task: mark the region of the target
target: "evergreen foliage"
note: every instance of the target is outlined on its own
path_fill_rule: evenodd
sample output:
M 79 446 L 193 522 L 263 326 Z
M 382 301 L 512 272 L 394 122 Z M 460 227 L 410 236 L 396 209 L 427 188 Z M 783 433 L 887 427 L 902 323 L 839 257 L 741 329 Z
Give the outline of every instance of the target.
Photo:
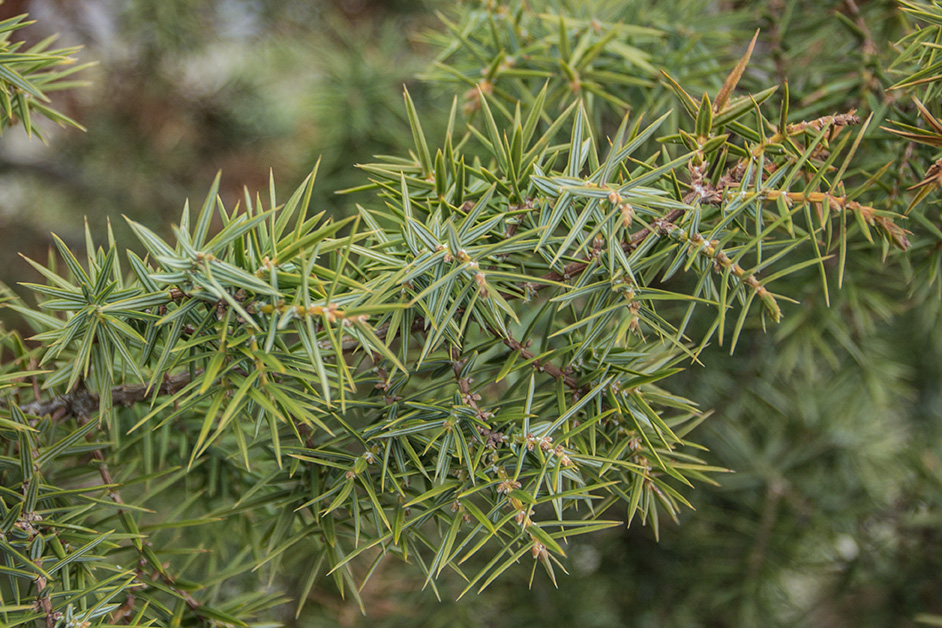
M 25 20 L 26 16 L 22 15 L 0 21 L 0 46 L 2 57 L 0 64 L 0 129 L 20 123 L 28 134 L 43 138 L 41 130 L 34 122 L 34 117 L 43 117 L 60 124 L 82 128 L 77 122 L 50 106 L 48 93 L 77 86 L 74 81 L 67 80 L 71 75 L 84 69 L 88 65 L 74 65 L 76 48 L 51 49 L 55 38 L 48 38 L 24 50 L 23 42 L 10 41 L 16 32 L 32 23 Z
M 137 242 L 96 241 L 88 227 L 84 255 L 57 239 L 48 261 L 27 260 L 46 282 L 22 284 L 37 306 L 5 290 L 4 305 L 32 328 L 29 338 L 0 329 L 0 616 L 5 626 L 270 625 L 290 599 L 295 620 L 325 582 L 369 610 L 360 588 L 401 558 L 415 585 L 450 597 L 484 592 L 500 577 L 562 583 L 571 553 L 608 528 L 641 524 L 683 557 L 687 537 L 711 566 L 679 577 L 716 581 L 718 601 L 702 588 L 665 615 L 672 624 L 750 625 L 826 619 L 835 607 L 792 608 L 779 600 L 791 572 L 830 551 L 855 557 L 847 542 L 867 513 L 817 511 L 837 483 L 847 499 L 873 500 L 937 518 L 938 447 L 900 459 L 916 415 L 938 419 L 938 400 L 910 400 L 882 322 L 905 315 L 931 355 L 937 355 L 942 225 L 934 197 L 942 182 L 938 41 L 942 4 L 845 2 L 834 15 L 770 4 L 769 29 L 753 33 L 748 10 L 714 12 L 710 3 L 532 2 L 476 2 L 454 10 L 427 39 L 441 51 L 425 78 L 438 89 L 457 90 L 443 131 L 406 90 L 403 105 L 412 145 L 359 167 L 366 175 L 345 218 L 312 207 L 317 169 L 281 201 L 274 185 L 227 208 L 216 179 L 199 208 L 185 207 L 170 240 L 129 218 Z M 835 59 L 790 80 L 808 45 L 827 36 Z M 12 79 L 18 119 L 29 126 L 29 110 L 66 122 Z M 932 623 L 934 607 L 918 594 L 892 610 Z M 8 73 L 59 63 L 65 54 L 0 62 Z M 742 510 L 758 513 L 747 548 L 737 542 Z

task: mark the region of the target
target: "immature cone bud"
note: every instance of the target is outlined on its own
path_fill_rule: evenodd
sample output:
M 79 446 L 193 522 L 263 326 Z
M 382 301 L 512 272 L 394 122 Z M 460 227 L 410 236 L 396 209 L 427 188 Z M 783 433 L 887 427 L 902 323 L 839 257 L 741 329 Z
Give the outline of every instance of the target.
M 631 226 L 633 220 L 634 212 L 633 207 L 628 203 L 622 203 L 620 207 L 623 225 L 627 227 Z
M 479 294 L 481 298 L 487 298 L 488 295 L 486 278 L 484 274 L 480 272 L 475 274 L 474 278 L 479 290 Z

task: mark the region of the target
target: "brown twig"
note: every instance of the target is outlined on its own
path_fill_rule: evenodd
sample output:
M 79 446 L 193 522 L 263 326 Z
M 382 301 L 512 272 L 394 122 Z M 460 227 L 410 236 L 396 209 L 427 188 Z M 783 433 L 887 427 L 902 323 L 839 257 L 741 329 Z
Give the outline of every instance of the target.
M 136 599 L 135 595 L 132 592 L 127 593 L 125 603 L 113 612 L 110 619 L 110 623 L 116 625 L 121 623 L 133 610 Z
M 108 492 L 110 500 L 122 507 L 125 503 L 118 490 L 114 488 L 115 482 L 101 449 L 96 449 L 91 452 L 92 457 L 98 462 L 97 467 L 101 478 L 104 484 L 109 487 Z M 122 403 L 132 403 L 146 399 L 150 390 L 142 384 L 138 385 L 118 387 L 112 391 L 114 400 L 116 392 Z M 160 568 L 158 570 L 160 577 L 171 590 L 180 595 L 190 609 L 195 611 L 202 605 L 187 592 L 178 588 L 174 577 Z M 91 419 L 88 402 L 93 398 L 97 407 L 98 396 L 88 393 L 89 397 L 85 398 L 73 398 L 71 407 L 77 412 L 79 426 L 87 424 Z M 175 379 L 172 385 L 167 383 L 174 378 L 165 378 L 160 391 L 171 388 L 179 383 Z M 94 431 L 85 436 L 89 442 L 94 442 Z M 82 390 L 71 394 L 76 395 L 87 391 Z M 118 515 L 122 513 L 124 509 L 118 508 Z M 187 372 L 186 381 L 190 379 Z M 181 380 L 183 375 L 176 378 Z M 173 394 L 169 392 L 162 394 Z
M 784 139 L 785 136 L 791 136 L 801 133 L 809 128 L 820 131 L 828 127 L 840 128 L 846 126 L 852 126 L 859 125 L 861 121 L 860 117 L 856 113 L 856 109 L 852 109 L 848 112 L 843 114 L 836 114 L 820 117 L 813 120 L 800 122 L 787 125 L 784 135 L 777 134 L 773 137 L 773 141 L 779 138 Z
M 775 200 L 783 196 L 787 203 L 795 202 L 810 203 L 820 208 L 826 200 L 830 208 L 847 210 L 856 213 L 868 224 L 877 226 L 884 230 L 898 247 L 905 250 L 910 246 L 906 230 L 898 226 L 888 217 L 879 215 L 874 207 L 864 205 L 845 196 L 834 195 L 829 192 L 787 192 L 775 190 L 765 190 L 764 195 L 767 200 Z
M 541 361 L 519 341 L 508 335 L 503 335 L 497 330 L 489 327 L 488 331 L 493 335 L 500 338 L 504 344 L 513 350 L 518 351 L 525 360 L 529 361 L 532 367 L 538 371 L 547 373 L 555 379 L 561 380 L 571 389 L 576 392 L 580 392 L 581 388 L 576 378 L 567 373 L 551 362 L 547 361 Z
M 57 614 L 53 612 L 51 598 L 47 595 L 43 595 L 47 584 L 46 578 L 40 575 L 36 580 L 37 604 L 44 617 L 45 628 L 54 628 L 57 618 Z
M 99 395 L 82 388 L 51 399 L 35 401 L 20 406 L 20 410 L 26 414 L 37 416 L 51 415 L 61 418 L 68 416 L 91 416 L 91 411 L 99 406 Z M 144 384 L 132 384 L 114 387 L 111 392 L 113 404 L 129 406 L 147 399 L 153 395 L 153 390 Z M 174 394 L 190 383 L 190 373 L 184 373 L 164 378 L 157 392 L 158 395 Z

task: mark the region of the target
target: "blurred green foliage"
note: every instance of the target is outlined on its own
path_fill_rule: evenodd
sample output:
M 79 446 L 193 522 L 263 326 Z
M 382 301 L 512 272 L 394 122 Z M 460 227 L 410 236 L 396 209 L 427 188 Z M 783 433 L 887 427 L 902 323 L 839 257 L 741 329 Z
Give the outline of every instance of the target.
M 0 7 L 0 11 L 33 10 L 41 21 L 22 32 L 32 41 L 57 32 L 61 41 L 84 46 L 80 58 L 97 62 L 78 76 L 88 83 L 57 101 L 68 115 L 81 120 L 88 132 L 48 127 L 46 145 L 25 142 L 13 131 L 0 151 L 0 178 L 6 191 L 0 211 L 0 231 L 16 234 L 16 246 L 4 246 L 0 254 L 0 282 L 22 280 L 17 252 L 41 260 L 50 244 L 48 224 L 62 225 L 55 232 L 72 245 L 82 242 L 81 217 L 86 216 L 94 234 L 104 236 L 106 218 L 111 218 L 119 239 L 131 236 L 119 215 L 167 225 L 179 214 L 183 199 L 201 196 L 216 172 L 223 171 L 222 195 L 229 202 L 243 198 L 242 187 L 265 188 L 270 168 L 284 181 L 300 180 L 320 157 L 322 176 L 333 183 L 318 187 L 316 201 L 341 211 L 334 192 L 361 182 L 354 166 L 375 154 L 392 152 L 410 137 L 401 104 L 402 84 L 408 84 L 431 105 L 433 98 L 414 78 L 428 57 L 427 47 L 413 42 L 412 36 L 436 20 L 409 2 L 328 2 L 220 0 L 108 3 L 91 0 L 70 5 L 51 1 Z
M 544 11 L 528 12 L 525 3 L 358 3 L 175 0 L 99 6 L 82 28 L 49 23 L 71 43 L 85 43 L 80 59 L 100 62 L 80 75 L 92 84 L 62 99 L 61 108 L 89 131 L 47 129 L 48 148 L 23 147 L 13 131 L 5 133 L 0 158 L 1 280 L 11 284 L 31 271 L 14 253 L 45 260 L 50 227 L 77 250 L 83 238 L 80 216 L 87 215 L 99 242 L 105 238 L 104 217 L 123 213 L 167 236 L 185 197 L 197 198 L 220 167 L 227 208 L 242 198 L 241 185 L 264 190 L 271 166 L 282 181 L 297 181 L 322 157 L 314 206 L 346 214 L 368 191 L 338 198 L 331 192 L 363 184 L 367 177 L 350 167 L 384 153 L 399 156 L 413 143 L 400 86 L 407 83 L 429 138 L 443 138 L 452 93 L 459 95 L 460 122 L 481 122 L 480 86 L 496 110 L 512 116 L 515 99 L 531 102 L 546 81 L 552 103 L 579 92 L 596 101 L 593 122 L 601 137 L 612 136 L 626 108 L 650 121 L 671 110 L 659 134 L 683 146 L 678 129 L 690 126 L 675 80 L 699 103 L 704 91 L 713 99 L 756 30 L 760 35 L 738 91 L 753 94 L 787 80 L 790 123 L 856 110 L 872 120 L 861 135 L 849 179 L 867 189 L 867 203 L 909 216 L 912 246 L 906 256 L 856 237 L 839 250 L 843 227 L 831 226 L 821 240 L 831 255 L 783 280 L 798 303 L 783 303 L 784 322 L 761 335 L 759 319 L 750 318 L 733 356 L 715 342 L 666 386 L 714 412 L 696 432 L 710 463 L 730 468 L 715 488 L 704 484 L 683 493 L 696 509 L 663 526 L 656 544 L 649 528 L 614 529 L 576 540 L 568 547 L 570 576 L 529 581 L 530 568 L 510 569 L 482 596 L 453 601 L 465 584 L 444 572 L 438 603 L 419 572 L 384 562 L 361 593 L 366 615 L 337 595 L 329 578 L 318 580 L 298 620 L 292 603 L 270 612 L 290 625 L 453 626 L 571 625 L 588 626 L 915 626 L 939 621 L 942 580 L 942 326 L 939 309 L 940 221 L 933 119 L 940 117 L 938 86 L 936 69 L 941 11 L 938 2 L 672 0 L 661 2 L 544 2 Z M 307 570 L 271 572 L 269 590 L 299 597 Z M 216 539 L 209 570 L 251 559 Z M 629 44 L 599 49 L 590 61 L 576 57 L 619 28 Z M 200 534 L 185 528 L 156 532 L 164 543 L 191 544 Z M 921 145 L 899 140 L 880 126 L 928 137 Z M 228 461 L 209 455 L 210 478 L 227 473 Z M 689 290 L 692 278 L 678 275 L 660 287 Z M 193 478 L 188 486 L 214 500 L 212 484 Z M 457 43 L 458 22 L 467 26 L 471 44 Z M 115 220 L 116 240 L 130 243 L 129 231 Z M 221 600 L 227 591 L 215 581 L 203 583 Z M 572 16 L 570 23 L 545 16 L 561 12 Z M 444 10 L 444 23 L 430 15 L 430 7 Z M 709 335 L 693 321 L 691 336 Z M 48 2 L 53 13 L 73 10 Z M 921 211 L 910 207 L 922 190 Z M 519 29 L 507 28 L 519 11 Z M 531 39 L 514 41 L 522 28 Z

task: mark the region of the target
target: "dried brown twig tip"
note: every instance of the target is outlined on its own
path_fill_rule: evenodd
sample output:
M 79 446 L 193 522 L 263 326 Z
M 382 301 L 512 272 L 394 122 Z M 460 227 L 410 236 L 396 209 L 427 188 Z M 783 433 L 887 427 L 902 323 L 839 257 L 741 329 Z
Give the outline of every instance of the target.
M 881 126 L 881 129 L 887 131 L 910 141 L 935 147 L 942 147 L 942 121 L 931 114 L 921 101 L 917 98 L 913 96 L 913 101 L 922 119 L 930 128 L 925 129 L 891 120 L 890 123 L 896 125 L 901 128 L 894 128 Z
M 907 190 L 914 190 L 928 186 L 936 185 L 942 187 L 942 158 L 931 165 L 927 170 L 922 180 L 918 183 L 907 188 Z
M 913 96 L 913 100 L 921 116 L 927 124 L 929 124 L 936 133 L 942 134 L 942 122 L 933 116 L 919 99 Z
M 942 159 L 935 162 L 927 169 L 923 178 L 920 182 L 908 187 L 907 190 L 912 191 L 917 191 L 909 205 L 905 213 L 907 216 L 914 207 L 920 203 L 935 190 L 942 189 Z
M 723 108 L 742 76 L 756 44 L 759 33 L 759 29 L 757 29 L 745 53 L 736 66 L 728 76 L 717 95 L 713 106 L 714 112 L 719 113 Z

